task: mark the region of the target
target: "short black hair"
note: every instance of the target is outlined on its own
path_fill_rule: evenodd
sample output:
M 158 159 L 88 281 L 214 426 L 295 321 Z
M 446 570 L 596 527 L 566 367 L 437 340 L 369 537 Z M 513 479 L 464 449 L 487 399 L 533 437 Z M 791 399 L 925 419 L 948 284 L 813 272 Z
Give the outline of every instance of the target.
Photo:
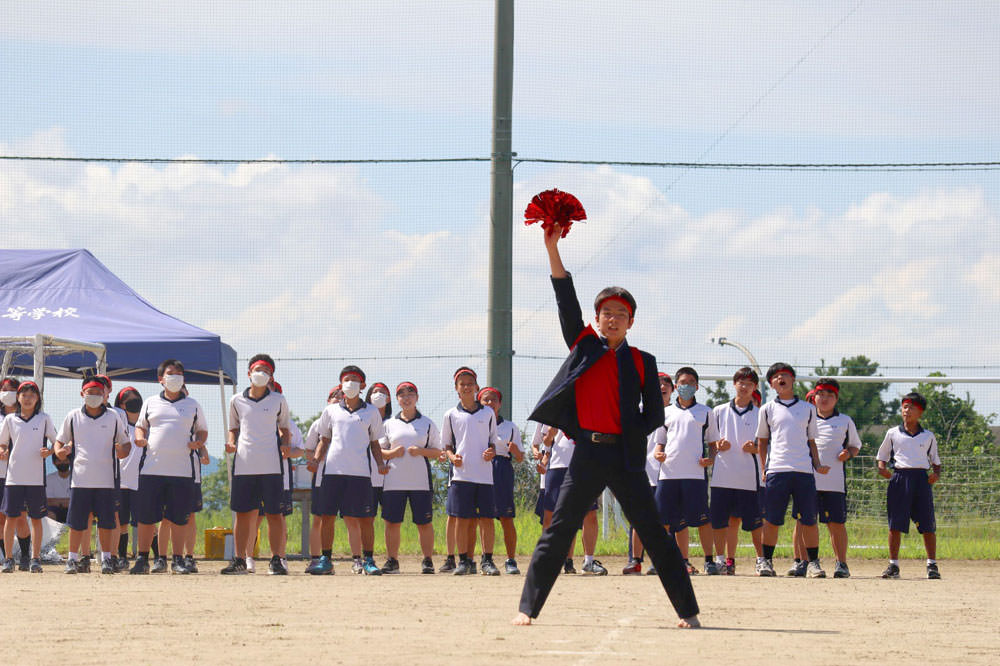
M 595 298 L 594 304 L 595 314 L 599 311 L 601 303 L 609 298 L 619 298 L 625 301 L 628 305 L 631 311 L 631 317 L 634 317 L 637 306 L 634 297 L 624 288 L 616 286 L 613 286 L 602 289 Z
M 392 416 L 392 406 L 390 392 L 386 384 L 379 382 L 375 382 L 368 389 L 365 396 L 365 402 L 371 405 L 371 396 L 376 389 L 380 387 L 385 389 L 387 401 L 385 406 L 379 410 L 381 415 L 384 420 Z
M 911 402 L 919 407 L 923 410 L 926 410 L 927 404 L 926 398 L 916 391 L 911 391 L 911 392 L 902 397 L 902 402 Z
M 759 377 L 755 371 L 749 367 L 745 366 L 735 372 L 733 376 L 733 383 L 743 380 L 749 380 L 756 384 L 759 383 Z
M 839 392 L 840 388 L 840 384 L 838 380 L 834 378 L 830 377 L 821 377 L 814 388 L 818 388 L 822 384 L 826 384 L 834 387 Z
M 664 382 L 673 388 L 674 384 L 673 380 L 669 374 L 662 372 L 658 373 L 659 382 Z
M 769 385 L 775 375 L 781 372 L 787 372 L 791 374 L 794 379 L 796 376 L 796 372 L 792 366 L 783 362 L 776 362 L 770 366 L 766 374 L 766 380 Z
M 173 359 L 166 359 L 160 363 L 157 369 L 157 377 L 161 378 L 165 375 L 165 370 L 170 367 L 174 367 L 179 370 L 183 375 L 184 369 L 183 364 L 179 360 Z
M 457 381 L 460 375 L 465 373 L 471 374 L 478 386 L 478 376 L 476 372 L 471 368 L 467 366 L 460 366 L 453 374 L 453 378 L 455 386 L 457 387 Z
M 341 371 L 339 375 L 338 379 L 342 379 L 345 374 L 356 374 L 361 377 L 363 383 L 367 382 L 366 381 L 366 375 L 358 366 L 354 365 L 346 365 Z
M 249 370 L 257 361 L 263 361 L 270 365 L 273 371 L 275 368 L 275 363 L 272 357 L 267 354 L 257 354 L 249 359 L 247 366 Z
M 674 379 L 679 382 L 681 375 L 685 374 L 693 376 L 696 382 L 696 383 L 700 383 L 698 374 L 694 368 L 688 366 L 684 366 L 677 370 L 674 374 Z
M 117 394 L 113 405 L 120 408 L 123 406 L 127 396 L 134 394 L 141 399 L 142 397 L 138 390 L 133 387 L 125 387 Z

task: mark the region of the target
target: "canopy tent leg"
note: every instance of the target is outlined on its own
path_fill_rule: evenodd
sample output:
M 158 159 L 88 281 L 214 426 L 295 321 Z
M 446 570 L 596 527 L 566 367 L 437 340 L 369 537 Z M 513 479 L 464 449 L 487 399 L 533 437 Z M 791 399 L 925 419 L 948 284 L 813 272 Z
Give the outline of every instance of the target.
M 222 412 L 222 421 L 224 426 L 223 439 L 224 447 L 228 436 L 229 428 L 227 403 L 226 403 L 225 380 L 224 371 L 220 368 L 218 372 L 220 391 L 220 397 Z M 232 462 L 230 454 L 224 450 L 224 457 L 227 469 L 227 473 L 230 489 L 232 486 Z M 235 552 L 235 513 L 231 513 L 231 529 L 233 530 L 234 542 L 234 554 Z M 236 383 L 235 377 L 233 386 L 235 394 Z
M 13 350 L 9 349 L 5 351 L 2 363 L 2 370 L 0 370 L 0 377 L 6 377 L 8 376 L 13 359 Z
M 45 360 L 45 336 L 37 333 L 34 337 L 33 347 L 34 351 L 34 365 L 33 369 L 34 375 L 33 380 L 38 387 L 40 395 L 44 390 Z

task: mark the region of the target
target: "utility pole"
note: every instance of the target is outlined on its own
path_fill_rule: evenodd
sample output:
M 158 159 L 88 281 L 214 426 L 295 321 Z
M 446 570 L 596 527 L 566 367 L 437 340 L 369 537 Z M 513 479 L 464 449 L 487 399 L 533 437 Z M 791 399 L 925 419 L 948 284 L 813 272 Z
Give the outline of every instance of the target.
M 488 337 L 487 376 L 489 382 L 503 393 L 502 415 L 510 419 L 512 400 L 512 237 L 513 231 L 512 178 L 512 85 L 514 0 L 495 0 L 495 27 L 491 177 Z

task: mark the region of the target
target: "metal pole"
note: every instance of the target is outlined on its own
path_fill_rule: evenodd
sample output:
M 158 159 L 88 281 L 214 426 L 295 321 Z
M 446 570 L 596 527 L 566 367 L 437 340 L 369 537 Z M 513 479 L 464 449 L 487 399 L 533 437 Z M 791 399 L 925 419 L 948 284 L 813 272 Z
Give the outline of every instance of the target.
M 33 379 L 41 394 L 44 390 L 44 380 L 45 336 L 37 333 L 34 337 L 33 349 L 34 347 L 34 356 Z
M 741 344 L 730 340 L 724 337 L 718 338 L 718 344 L 722 346 L 726 345 L 734 347 L 738 349 L 744 353 L 750 362 L 759 379 L 759 387 L 761 394 L 761 399 L 762 403 L 767 402 L 767 383 L 758 362 L 748 348 Z
M 514 0 L 495 0 L 495 16 L 493 131 L 491 165 L 491 210 L 489 276 L 489 290 L 487 377 L 490 383 L 501 391 L 504 397 L 502 411 L 504 416 L 510 419 L 512 400 L 512 245 L 513 223 L 512 194 L 512 92 Z

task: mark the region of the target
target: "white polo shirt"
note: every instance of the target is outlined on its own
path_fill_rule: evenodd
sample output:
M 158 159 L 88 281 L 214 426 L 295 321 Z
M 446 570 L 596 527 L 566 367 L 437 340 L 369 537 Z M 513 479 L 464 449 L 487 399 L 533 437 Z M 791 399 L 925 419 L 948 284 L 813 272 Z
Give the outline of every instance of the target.
M 656 430 L 647 436 L 647 452 L 645 469 L 650 485 L 656 487 L 659 477 L 660 467 L 661 463 L 654 457 L 657 441 Z
M 373 488 L 384 488 L 385 477 L 386 475 L 379 473 L 377 465 L 374 464 L 374 458 L 372 458 L 372 463 L 370 471 L 370 479 Z M 381 445 L 385 440 L 384 435 L 380 442 L 381 448 L 385 448 Z M 382 410 L 376 407 L 377 411 L 381 414 Z M 383 418 L 383 428 L 387 419 Z M 396 463 L 392 463 L 390 467 L 393 465 Z
M 47 500 L 69 499 L 69 492 L 71 485 L 71 474 L 65 477 L 61 477 L 58 472 L 53 472 L 46 475 L 45 485 L 46 487 L 46 496 Z
M 902 425 L 888 429 L 876 456 L 878 461 L 889 462 L 894 459 L 894 469 L 928 469 L 933 465 L 941 465 L 936 438 L 934 434 L 920 427 L 917 433 L 911 435 Z
M 147 431 L 147 443 L 140 464 L 140 476 L 151 475 L 194 478 L 194 469 L 188 444 L 195 439 L 197 431 L 207 430 L 207 422 L 201 407 L 193 398 L 182 396 L 173 401 L 166 399 L 165 392 L 145 399 L 138 416 L 136 427 Z
M 707 470 L 699 464 L 700 459 L 707 456 L 705 447 L 707 443 L 718 440 L 718 433 L 711 409 L 705 405 L 695 402 L 687 408 L 682 407 L 677 402 L 664 409 L 664 425 L 654 432 L 657 437 L 656 444 L 663 444 L 666 457 L 660 467 L 659 480 L 707 479 Z
M 533 449 L 544 450 L 543 441 L 544 436 L 548 431 L 550 427 L 542 424 L 537 424 L 532 437 L 531 446 Z M 545 475 L 540 473 L 540 489 L 544 490 L 545 486 Z
M 135 425 L 128 423 L 127 414 L 123 413 L 122 417 L 123 423 L 129 436 L 132 446 L 127 457 L 119 460 L 120 476 L 120 487 L 123 489 L 134 490 L 138 490 L 138 482 L 140 462 L 144 451 L 135 445 Z
M 460 403 L 446 412 L 441 431 L 441 442 L 446 447 L 453 446 L 456 454 L 461 455 L 463 459 L 461 467 L 454 466 L 452 480 L 493 485 L 492 463 L 484 460 L 483 455 L 490 445 L 498 446 L 500 442 L 497 433 L 495 414 L 492 409 L 484 407 L 477 402 L 473 411 L 467 411 Z
M 130 441 L 125 425 L 117 411 L 105 407 L 98 416 L 93 417 L 87 414 L 83 406 L 70 411 L 65 418 L 57 436 L 58 441 L 64 444 L 73 442 L 71 488 L 115 488 L 118 469 L 118 461 L 115 449 L 115 444 L 124 444 Z
M 26 421 L 15 413 L 7 414 L 0 426 L 0 445 L 6 445 L 9 452 L 6 485 L 13 486 L 44 486 L 45 475 L 44 460 L 41 455 L 41 448 L 46 446 L 46 441 L 55 442 L 57 434 L 49 416 L 43 412 L 39 412 Z
M 547 469 L 559 469 L 568 468 L 576 448 L 575 441 L 567 436 L 564 432 L 558 431 L 554 439 Z
M 840 452 L 848 448 L 856 448 L 860 450 L 862 443 L 852 418 L 847 415 L 834 411 L 829 417 L 825 418 L 817 414 L 817 432 L 816 444 L 821 464 L 831 467 L 827 475 L 815 473 L 817 491 L 846 493 L 846 481 L 844 463 L 837 458 Z
M 758 455 L 744 452 L 742 448 L 747 441 L 754 443 L 758 426 L 759 411 L 752 401 L 745 407 L 741 409 L 736 406 L 735 400 L 716 406 L 713 410 L 713 419 L 716 425 L 719 440 L 726 439 L 731 445 L 727 451 L 718 451 L 712 469 L 711 485 L 715 487 L 754 491 L 758 489 L 760 478 L 760 468 Z
M 766 473 L 790 472 L 813 473 L 812 461 L 808 440 L 815 440 L 818 436 L 816 411 L 813 404 L 796 398 L 787 403 L 777 398 L 763 405 L 760 410 L 756 437 L 761 438 L 768 438 Z
M 384 422 L 385 434 L 385 448 L 404 447 L 404 456 L 392 460 L 392 467 L 385 477 L 384 491 L 432 491 L 430 459 L 420 456 L 411 456 L 407 450 L 411 445 L 441 451 L 440 434 L 439 430 L 432 420 L 418 412 L 412 421 L 406 421 L 400 412 Z
M 371 478 L 370 443 L 379 441 L 384 435 L 384 425 L 378 409 L 372 405 L 363 401 L 355 412 L 348 409 L 345 402 L 339 402 L 326 407 L 319 418 L 318 432 L 320 436 L 331 440 L 323 466 L 323 475 L 341 475 Z
M 233 458 L 232 472 L 234 476 L 241 475 L 282 474 L 283 468 L 280 450 L 280 437 L 279 429 L 290 429 L 289 409 L 283 394 L 269 390 L 259 399 L 252 398 L 249 388 L 234 396 L 230 399 L 229 422 L 231 430 L 239 429 L 236 452 Z
M 496 446 L 496 455 L 502 457 L 510 458 L 510 444 L 512 443 L 520 449 L 522 445 L 520 430 L 514 422 L 498 417 L 497 430 L 497 435 L 499 440 Z

